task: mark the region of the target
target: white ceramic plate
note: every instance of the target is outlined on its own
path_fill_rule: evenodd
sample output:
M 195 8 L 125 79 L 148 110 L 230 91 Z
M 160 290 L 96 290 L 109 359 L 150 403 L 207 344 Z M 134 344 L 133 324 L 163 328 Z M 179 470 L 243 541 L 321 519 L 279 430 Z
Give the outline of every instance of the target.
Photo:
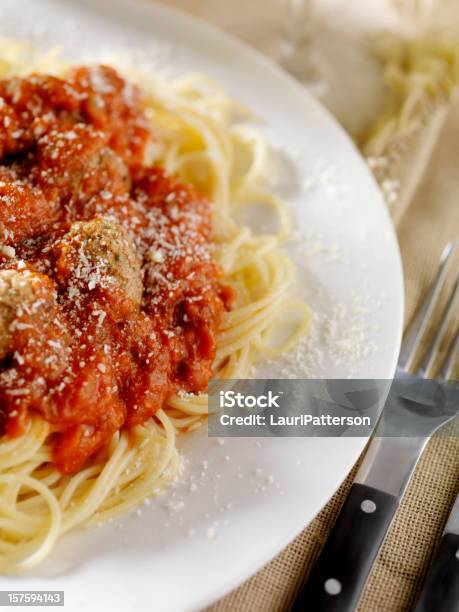
M 402 275 L 397 243 L 384 203 L 362 159 L 338 125 L 300 86 L 261 56 L 207 25 L 151 3 L 139 4 L 131 0 L 86 0 L 78 2 L 59 0 L 3 0 L 0 7 L 0 35 L 26 38 L 45 48 L 58 43 L 67 55 L 81 61 L 96 60 L 115 50 L 153 68 L 178 73 L 194 70 L 204 72 L 219 80 L 231 94 L 254 110 L 273 145 L 282 153 L 284 191 L 296 213 L 301 242 L 290 249 L 300 266 L 299 292 L 303 292 L 317 315 L 308 345 L 290 359 L 300 375 L 336 377 L 390 377 L 394 370 L 402 328 L 403 298 Z M 27 576 L 0 579 L 0 589 L 64 589 L 67 610 L 188 610 L 201 608 L 227 593 L 260 568 L 306 526 L 336 490 L 362 451 L 365 439 L 227 439 L 222 446 L 203 431 L 182 440 L 187 465 L 183 481 L 164 497 L 117 523 L 66 537 L 45 564 Z M 270 373 L 279 377 L 285 364 L 270 365 Z

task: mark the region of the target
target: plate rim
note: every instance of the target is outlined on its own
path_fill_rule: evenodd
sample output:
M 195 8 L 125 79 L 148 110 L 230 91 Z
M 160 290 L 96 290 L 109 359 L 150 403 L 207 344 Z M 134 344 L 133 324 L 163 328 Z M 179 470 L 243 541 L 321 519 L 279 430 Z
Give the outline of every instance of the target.
M 230 50 L 237 50 L 244 53 L 252 64 L 256 64 L 265 72 L 269 72 L 277 81 L 281 80 L 295 90 L 295 95 L 305 97 L 308 104 L 314 106 L 316 112 L 343 137 L 354 151 L 354 157 L 358 158 L 363 171 L 365 171 L 375 191 L 381 192 L 373 176 L 355 144 L 334 116 L 316 99 L 309 93 L 305 87 L 271 59 L 238 38 L 197 16 L 191 15 L 176 7 L 167 6 L 152 0 L 97 0 L 93 3 L 88 0 L 67 0 L 66 4 L 81 5 L 98 10 L 104 3 L 106 7 L 116 4 L 125 10 L 137 10 L 136 5 L 159 16 L 163 13 L 169 20 L 177 20 L 184 25 L 188 25 L 195 30 L 225 46 Z M 363 438 L 359 448 L 346 467 L 346 473 L 343 478 L 339 477 L 335 488 L 331 491 L 310 520 L 299 529 L 291 528 L 289 538 L 283 537 L 271 547 L 266 547 L 263 555 L 259 555 L 258 562 L 252 565 L 251 571 L 245 570 L 233 575 L 232 579 L 220 582 L 217 586 L 207 589 L 199 599 L 195 598 L 187 609 L 200 609 L 213 603 L 226 595 L 254 575 L 287 546 L 307 527 L 333 496 L 344 481 L 360 455 L 369 438 Z M 384 230 L 390 231 L 397 267 L 396 291 L 393 296 L 393 308 L 396 313 L 397 325 L 394 335 L 397 339 L 395 343 L 397 348 L 391 356 L 391 362 L 388 366 L 388 374 L 394 374 L 402 336 L 405 304 L 402 259 L 395 229 L 387 208 L 381 198 L 380 205 L 387 222 Z

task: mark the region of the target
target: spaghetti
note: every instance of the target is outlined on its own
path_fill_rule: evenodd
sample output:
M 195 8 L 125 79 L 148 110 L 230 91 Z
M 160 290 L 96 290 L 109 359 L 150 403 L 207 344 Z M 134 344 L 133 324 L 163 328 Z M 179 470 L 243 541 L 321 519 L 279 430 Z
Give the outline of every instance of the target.
M 138 388 L 139 374 L 128 368 L 133 381 L 128 390 L 108 388 L 99 396 L 111 398 L 103 406 L 103 425 L 91 428 L 58 442 L 62 432 L 62 413 L 57 420 L 51 410 L 26 411 L 25 416 L 8 410 L 7 434 L 0 439 L 0 570 L 15 573 L 39 563 L 52 549 L 57 539 L 72 528 L 97 524 L 126 512 L 165 486 L 175 477 L 181 463 L 174 443 L 178 433 L 199 428 L 207 415 L 207 396 L 200 391 L 210 377 L 245 378 L 260 357 L 276 357 L 291 347 L 308 326 L 308 309 L 302 302 L 291 299 L 288 292 L 295 270 L 281 248 L 290 222 L 282 202 L 267 189 L 265 171 L 268 152 L 262 137 L 248 124 L 249 114 L 206 77 L 190 75 L 172 80 L 146 77 L 129 70 L 126 83 L 110 68 L 72 69 L 51 52 L 40 56 L 19 43 L 3 43 L 0 76 L 4 79 L 44 73 L 71 80 L 57 82 L 86 95 L 86 79 L 102 98 L 107 92 L 107 78 L 119 80 L 125 98 L 137 98 L 132 81 L 141 83 L 141 113 L 130 107 L 116 107 L 124 127 L 119 133 L 111 122 L 96 125 L 111 146 L 98 150 L 96 177 L 107 181 L 119 177 L 119 156 L 130 171 L 132 208 L 123 200 L 114 213 L 112 198 L 104 198 L 103 185 L 91 185 L 99 197 L 96 212 L 87 218 L 88 205 L 70 198 L 52 214 L 52 229 L 53 276 L 65 281 L 65 294 L 79 300 L 76 278 L 83 257 L 86 283 L 100 283 L 100 260 L 110 279 L 106 294 L 115 295 L 112 308 L 95 310 L 95 331 L 115 337 L 117 328 L 108 324 L 123 315 L 144 297 L 132 333 L 142 347 L 129 350 L 134 354 L 142 353 L 145 338 L 170 333 L 167 329 L 147 327 L 145 311 L 161 325 L 169 315 L 165 307 L 172 283 L 201 304 L 184 312 L 177 328 L 183 336 L 166 344 L 171 356 L 164 369 L 164 399 L 156 386 Z M 89 149 L 94 157 L 95 135 L 70 117 L 81 115 L 80 97 L 76 94 L 75 109 L 66 98 L 59 98 L 61 123 L 57 140 L 53 140 L 54 126 L 31 123 L 60 170 L 55 176 L 64 176 L 78 157 L 74 152 Z M 255 203 L 273 207 L 279 218 L 279 232 L 271 235 L 256 234 L 239 221 L 241 212 Z M 51 281 L 43 268 L 38 275 L 17 254 L 11 236 L 5 234 L 1 261 L 4 271 L 34 276 L 34 296 Z M 170 242 L 174 236 L 193 250 L 184 257 L 192 272 L 185 277 L 182 264 L 167 268 L 167 292 L 158 292 Z M 20 403 L 23 390 L 11 381 L 11 355 L 1 363 L 2 344 L 9 333 L 7 328 L 0 340 L 0 397 Z M 284 342 L 275 344 L 273 334 L 291 310 L 300 311 L 302 321 Z M 69 185 L 51 180 L 49 167 L 39 177 L 48 203 L 57 189 L 60 198 Z M 33 225 L 36 236 L 44 233 L 46 214 L 24 217 L 24 248 L 31 250 L 26 235 Z M 111 372 L 109 340 L 107 352 L 88 365 L 91 372 L 100 371 L 99 387 Z M 7 169 L 8 180 L 21 181 L 14 159 L 22 146 L 12 141 L 11 167 Z M 212 202 L 212 227 L 209 241 L 206 226 L 206 205 L 198 192 Z M 3 96 L 17 98 L 17 82 L 3 81 Z M 63 137 L 82 146 L 69 155 L 58 146 Z M 4 284 L 22 300 L 23 283 L 16 287 L 14 278 L 3 277 Z M 123 392 L 128 400 L 111 422 L 107 417 Z M 160 348 L 150 369 L 156 381 L 165 350 Z M 154 137 L 141 151 L 137 144 L 152 125 Z M 133 271 L 143 263 L 144 287 L 135 284 Z M 91 130 L 99 119 L 97 105 L 87 110 Z M 164 213 L 164 204 L 178 198 L 179 213 Z M 146 238 L 153 260 L 151 269 L 145 264 Z M 142 250 L 144 262 L 137 262 L 129 248 Z M 78 351 L 78 372 L 88 366 Z M 65 427 L 74 426 L 71 406 Z M 58 310 L 50 329 L 59 328 Z M 42 122 L 55 108 L 38 114 Z M 21 318 L 24 336 L 32 333 Z M 146 398 L 137 407 L 132 397 Z M 103 199 L 108 201 L 101 217 L 100 208 Z M 67 219 L 68 210 L 81 211 Z M 51 338 L 51 349 L 61 341 Z M 19 87 L 31 85 L 27 77 Z M 94 271 L 91 256 L 98 260 Z M 150 272 L 156 281 L 147 283 Z M 156 225 L 150 225 L 152 210 Z M 45 312 L 53 314 L 52 305 Z

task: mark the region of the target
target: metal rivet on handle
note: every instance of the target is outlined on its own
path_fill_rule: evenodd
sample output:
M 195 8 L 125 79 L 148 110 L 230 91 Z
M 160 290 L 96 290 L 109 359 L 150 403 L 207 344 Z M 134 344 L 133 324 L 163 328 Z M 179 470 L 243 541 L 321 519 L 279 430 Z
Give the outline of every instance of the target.
M 376 503 L 371 500 L 365 499 L 367 500 L 362 501 L 361 506 L 360 506 L 362 511 L 366 513 L 373 513 L 376 509 Z
M 456 558 L 459 559 L 459 549 L 458 549 L 455 554 Z
M 328 595 L 337 595 L 341 592 L 342 588 L 340 581 L 334 578 L 329 578 L 331 579 L 326 580 L 324 584 L 324 588 Z

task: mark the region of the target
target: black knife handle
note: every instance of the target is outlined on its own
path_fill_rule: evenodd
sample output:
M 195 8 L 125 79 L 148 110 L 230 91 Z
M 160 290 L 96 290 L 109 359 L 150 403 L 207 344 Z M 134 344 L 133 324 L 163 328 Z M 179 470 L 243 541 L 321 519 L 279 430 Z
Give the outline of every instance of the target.
M 354 483 L 322 551 L 303 588 L 291 608 L 295 612 L 354 612 L 376 557 L 398 506 L 398 498 L 387 493 L 362 484 Z
M 415 612 L 459 612 L 459 535 L 448 533 L 443 536 L 436 556 L 428 572 L 427 577 L 422 592 L 415 609 Z

